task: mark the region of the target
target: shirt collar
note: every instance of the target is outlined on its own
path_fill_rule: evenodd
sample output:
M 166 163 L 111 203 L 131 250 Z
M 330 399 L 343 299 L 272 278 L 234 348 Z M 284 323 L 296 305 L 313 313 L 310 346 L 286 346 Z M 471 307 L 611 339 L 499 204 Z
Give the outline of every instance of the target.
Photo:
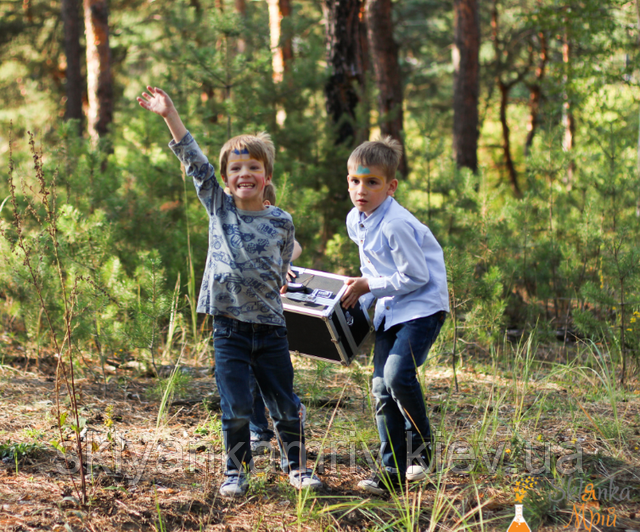
M 394 200 L 392 196 L 388 196 L 382 204 L 372 213 L 368 217 L 362 212 L 359 213 L 359 222 L 365 225 L 370 228 L 376 227 L 380 223 L 393 202 Z

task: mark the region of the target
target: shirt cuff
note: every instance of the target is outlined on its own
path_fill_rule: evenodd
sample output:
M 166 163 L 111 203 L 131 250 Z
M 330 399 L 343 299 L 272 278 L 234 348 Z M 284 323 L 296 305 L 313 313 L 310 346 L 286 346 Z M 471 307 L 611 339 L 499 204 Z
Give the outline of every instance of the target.
M 374 296 L 377 297 L 385 296 L 387 294 L 380 293 L 386 289 L 387 283 L 386 279 L 382 277 L 373 277 L 368 279 L 369 289 Z
M 184 136 L 180 141 L 181 142 L 176 142 L 175 139 L 171 139 L 170 143 L 168 145 L 171 149 L 189 144 L 193 139 L 193 138 L 189 131 L 187 131 L 187 132 Z

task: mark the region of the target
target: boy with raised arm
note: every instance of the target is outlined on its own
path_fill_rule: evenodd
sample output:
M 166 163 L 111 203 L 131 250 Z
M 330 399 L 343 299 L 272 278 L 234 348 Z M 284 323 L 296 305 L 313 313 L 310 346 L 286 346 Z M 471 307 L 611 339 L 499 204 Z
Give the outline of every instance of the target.
M 388 137 L 377 141 L 364 143 L 355 149 L 348 161 L 348 183 L 350 197 L 354 205 L 347 218 L 347 227 L 350 238 L 359 246 L 362 277 L 347 279 L 348 287 L 342 299 L 344 308 L 353 307 L 363 296 L 362 303 L 369 303 L 377 297 L 374 319 L 376 332 L 372 392 L 376 400 L 376 419 L 381 445 L 380 455 L 382 463 L 381 471 L 358 484 L 361 489 L 379 495 L 398 488 L 407 480 L 425 479 L 431 458 L 431 434 L 423 393 L 417 377 L 417 368 L 424 363 L 428 352 L 438 335 L 449 309 L 449 303 L 443 251 L 430 230 L 405 209 L 392 197 L 398 185 L 395 175 L 402 149 L 397 141 Z
M 148 87 L 137 100 L 142 107 L 163 117 L 173 137 L 169 145 L 193 180 L 199 198 L 209 214 L 209 250 L 197 310 L 214 316 L 215 376 L 221 400 L 223 434 L 226 454 L 226 480 L 219 489 L 223 498 L 244 495 L 248 487 L 248 475 L 252 465 L 249 424 L 253 401 L 249 383 L 249 367 L 253 371 L 274 422 L 280 448 L 282 469 L 289 474 L 290 483 L 297 488 L 319 488 L 323 484 L 306 467 L 304 435 L 293 393 L 293 375 L 280 292 L 286 290 L 286 277 L 294 243 L 294 228 L 290 215 L 275 206 L 263 206 L 263 190 L 271 181 L 276 148 L 267 134 L 243 135 L 232 138 L 221 148 L 219 173 L 232 194 L 227 196 L 217 181 L 213 167 L 183 124 L 173 103 L 167 94 L 159 88 Z

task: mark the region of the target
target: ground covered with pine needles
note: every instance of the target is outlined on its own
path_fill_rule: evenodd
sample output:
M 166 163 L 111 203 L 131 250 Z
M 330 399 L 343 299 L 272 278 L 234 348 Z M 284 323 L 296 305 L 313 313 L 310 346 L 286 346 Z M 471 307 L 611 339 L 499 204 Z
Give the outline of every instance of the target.
M 169 378 L 159 379 L 131 369 L 109 368 L 107 384 L 98 369 L 81 371 L 76 382 L 79 409 L 86 481 L 86 504 L 82 500 L 72 415 L 59 430 L 59 411 L 69 411 L 68 395 L 63 385 L 56 402 L 55 361 L 5 356 L 0 367 L 0 531 L 229 530 L 337 530 L 507 530 L 513 517 L 518 487 L 526 484 L 523 513 L 532 530 L 590 529 L 627 531 L 640 529 L 640 388 L 636 379 L 620 387 L 606 355 L 576 347 L 569 353 L 575 362 L 556 362 L 554 350 L 538 348 L 530 352 L 515 346 L 502 356 L 482 354 L 461 361 L 454 376 L 449 360 L 435 356 L 419 371 L 436 440 L 436 462 L 427 481 L 409 484 L 401 492 L 383 497 L 370 497 L 357 489 L 358 481 L 369 476 L 378 446 L 369 388 L 372 367 L 364 356 L 347 368 L 294 356 L 296 389 L 308 408 L 306 427 L 309 467 L 314 467 L 326 486 L 315 494 L 295 491 L 279 468 L 279 452 L 258 456 L 248 496 L 231 501 L 219 498 L 218 489 L 224 477 L 219 400 L 210 367 L 186 363 Z

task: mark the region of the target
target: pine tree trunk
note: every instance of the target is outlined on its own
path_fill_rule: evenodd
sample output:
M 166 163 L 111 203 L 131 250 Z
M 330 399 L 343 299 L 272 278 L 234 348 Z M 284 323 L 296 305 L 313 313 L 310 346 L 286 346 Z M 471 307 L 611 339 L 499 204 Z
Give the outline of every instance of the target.
M 80 22 L 79 5 L 78 0 L 62 0 L 61 11 L 64 27 L 64 46 L 67 64 L 66 71 L 66 99 L 65 120 L 72 119 L 78 120 L 78 135 L 82 136 L 83 128 L 82 124 L 83 114 L 82 104 L 83 82 L 81 71 L 81 58 L 80 35 L 81 29 Z
M 511 154 L 510 135 L 507 114 L 510 90 L 523 79 L 526 71 L 524 70 L 518 73 L 516 77 L 510 81 L 506 82 L 501 78 L 504 73 L 509 67 L 502 64 L 502 43 L 499 33 L 499 21 L 498 0 L 494 0 L 492 5 L 491 22 L 491 38 L 493 42 L 496 64 L 496 85 L 500 92 L 500 108 L 499 113 L 502 130 L 502 146 L 504 158 L 510 184 L 515 197 L 523 197 L 518 182 L 518 174 Z
M 290 71 L 293 58 L 293 48 L 290 34 L 283 36 L 283 20 L 290 17 L 291 11 L 290 0 L 267 0 L 268 5 L 270 33 L 270 43 L 272 54 L 272 60 L 273 80 L 275 84 L 282 83 L 285 79 L 286 74 Z M 276 122 L 279 126 L 283 127 L 287 117 L 287 102 L 285 101 L 283 106 L 282 102 L 276 104 Z
M 356 108 L 360 100 L 359 94 L 364 86 L 364 67 L 362 49 L 360 23 L 360 0 L 325 0 L 326 35 L 327 49 L 327 63 L 331 74 L 325 86 L 326 110 L 336 127 L 336 144 L 343 144 L 351 148 L 357 136 L 356 117 Z
M 503 138 L 502 146 L 510 184 L 512 188 L 515 197 L 522 197 L 518 182 L 517 171 L 511 154 L 510 137 L 510 129 L 508 123 L 507 116 L 508 102 L 511 85 L 504 84 L 502 81 L 498 80 L 498 87 L 500 91 L 500 121 L 502 126 Z
M 234 0 L 235 12 L 239 14 L 243 20 L 246 16 L 246 0 Z M 246 43 L 244 39 L 240 36 L 237 40 L 237 51 L 240 53 L 244 53 L 246 49 Z
M 640 0 L 636 0 L 637 18 L 637 26 L 638 34 L 637 39 L 639 47 L 640 45 Z M 639 179 L 640 177 L 640 125 L 639 128 L 637 149 L 637 173 Z M 640 192 L 637 196 L 636 209 L 636 216 L 640 218 Z
M 548 53 L 547 40 L 544 33 L 540 31 L 539 38 L 540 47 L 539 60 L 535 73 L 535 82 L 529 86 L 530 94 L 530 105 L 529 103 L 530 113 L 527 128 L 528 132 L 526 138 L 524 150 L 525 156 L 529 154 L 537 128 L 541 102 L 542 98 L 542 84 L 546 71 L 546 67 L 548 59 Z
M 283 81 L 285 73 L 290 69 L 290 64 L 293 57 L 293 50 L 290 36 L 282 39 L 282 20 L 290 16 L 291 9 L 289 0 L 267 0 L 269 9 L 270 42 L 272 53 L 272 58 L 273 78 L 276 83 Z
M 365 8 L 367 19 L 367 32 L 378 92 L 378 110 L 380 117 L 380 133 L 385 136 L 389 135 L 398 141 L 403 145 L 402 81 L 398 61 L 398 46 L 393 38 L 393 8 L 390 0 L 367 0 Z M 402 175 L 406 176 L 408 172 L 406 155 L 403 148 L 402 157 L 398 169 Z
M 88 114 L 88 130 L 94 142 L 108 133 L 109 126 L 113 119 L 113 94 L 111 64 L 111 53 L 109 43 L 109 13 L 107 0 L 83 0 L 84 6 L 87 64 L 87 85 L 89 105 Z
M 398 59 L 398 48 L 393 35 L 392 4 L 391 0 L 366 0 L 366 18 L 369 47 L 371 53 L 378 93 L 378 107 L 380 118 L 380 126 L 381 134 L 385 136 L 389 135 L 404 145 L 403 138 L 403 98 L 401 77 Z M 406 177 L 408 171 L 408 165 L 404 149 L 399 167 L 399 172 Z
M 479 58 L 480 36 L 479 7 L 478 0 L 454 0 L 455 23 L 454 38 L 454 91 L 453 104 L 454 114 L 453 137 L 453 147 L 457 166 L 470 168 L 475 174 L 478 167 L 477 150 L 479 131 L 478 132 L 479 74 L 480 69 Z
M 563 150 L 569 154 L 573 151 L 574 143 L 575 126 L 571 101 L 571 76 L 570 72 L 572 47 L 568 30 L 568 28 L 565 32 L 563 44 L 563 60 L 565 71 L 564 79 L 565 89 L 562 118 L 562 122 L 564 130 L 563 143 Z M 573 160 L 570 160 L 565 181 L 567 189 L 571 190 L 573 182 L 573 177 L 575 169 L 575 164 Z

